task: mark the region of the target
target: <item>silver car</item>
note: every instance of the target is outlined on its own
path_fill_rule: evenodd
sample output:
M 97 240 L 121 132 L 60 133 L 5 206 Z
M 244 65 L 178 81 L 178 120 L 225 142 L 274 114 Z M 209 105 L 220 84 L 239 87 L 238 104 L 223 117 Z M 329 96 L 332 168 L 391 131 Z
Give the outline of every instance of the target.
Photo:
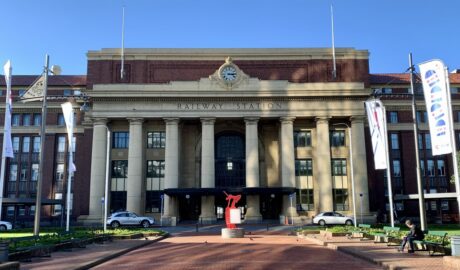
M 323 226 L 331 224 L 338 224 L 353 225 L 353 218 L 351 217 L 345 216 L 340 213 L 336 212 L 323 212 L 316 215 L 313 219 L 313 223 L 316 224 Z
M 138 215 L 132 212 L 126 211 L 122 211 L 124 212 L 117 212 L 110 215 L 107 220 L 107 225 L 111 226 L 113 228 L 117 228 L 121 226 L 141 226 L 145 228 L 149 227 L 155 223 L 155 221 L 153 217 L 138 216 Z
M 12 230 L 12 226 L 13 227 L 11 223 L 6 221 L 0 221 L 0 231 L 11 230 Z

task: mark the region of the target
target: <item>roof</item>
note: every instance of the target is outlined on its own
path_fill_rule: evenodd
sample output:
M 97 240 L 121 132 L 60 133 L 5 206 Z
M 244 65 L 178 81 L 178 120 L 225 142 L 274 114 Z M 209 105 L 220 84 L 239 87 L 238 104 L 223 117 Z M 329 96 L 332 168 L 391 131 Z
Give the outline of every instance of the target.
M 370 81 L 371 85 L 374 84 L 410 84 L 410 78 L 409 73 L 386 73 L 382 74 L 370 74 Z M 449 75 L 449 79 L 451 84 L 460 84 L 460 73 L 450 73 Z
M 86 86 L 86 75 L 59 75 L 55 76 L 48 76 L 48 86 L 70 86 L 74 87 L 79 86 Z M 29 86 L 33 84 L 39 75 L 13 75 L 12 82 L 12 86 Z M 4 76 L 0 76 L 0 86 L 5 86 L 5 80 Z

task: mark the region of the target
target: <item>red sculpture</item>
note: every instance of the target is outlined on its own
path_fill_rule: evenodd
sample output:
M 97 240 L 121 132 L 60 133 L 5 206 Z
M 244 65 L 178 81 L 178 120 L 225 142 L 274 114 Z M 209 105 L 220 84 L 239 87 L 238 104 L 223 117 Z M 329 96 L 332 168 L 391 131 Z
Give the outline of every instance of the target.
M 231 223 L 230 218 L 230 209 L 237 209 L 236 204 L 241 198 L 241 195 L 235 195 L 227 194 L 224 190 L 224 194 L 227 196 L 226 199 L 228 202 L 227 206 L 225 210 L 225 218 L 226 224 L 228 229 L 234 229 L 236 228 L 236 224 Z

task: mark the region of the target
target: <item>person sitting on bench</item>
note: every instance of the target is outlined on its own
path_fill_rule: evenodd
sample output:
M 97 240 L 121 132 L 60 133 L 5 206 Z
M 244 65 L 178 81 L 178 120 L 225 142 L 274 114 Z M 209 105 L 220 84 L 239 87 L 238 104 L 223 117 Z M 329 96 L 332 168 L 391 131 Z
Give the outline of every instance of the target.
M 424 234 L 422 230 L 415 224 L 410 220 L 409 219 L 405 221 L 406 226 L 410 229 L 409 233 L 404 237 L 400 247 L 399 246 L 398 251 L 403 252 L 405 247 L 406 243 L 409 242 L 409 246 L 408 253 L 414 253 L 414 245 L 413 241 L 416 240 L 423 240 L 424 238 Z

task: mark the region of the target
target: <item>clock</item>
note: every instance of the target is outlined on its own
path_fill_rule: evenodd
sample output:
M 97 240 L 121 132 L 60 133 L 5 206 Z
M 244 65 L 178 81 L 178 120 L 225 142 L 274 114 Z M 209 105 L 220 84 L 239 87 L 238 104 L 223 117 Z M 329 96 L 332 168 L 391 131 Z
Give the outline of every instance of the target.
M 237 70 L 234 66 L 230 65 L 223 67 L 220 72 L 220 75 L 223 80 L 227 82 L 232 82 L 236 80 L 237 78 Z

